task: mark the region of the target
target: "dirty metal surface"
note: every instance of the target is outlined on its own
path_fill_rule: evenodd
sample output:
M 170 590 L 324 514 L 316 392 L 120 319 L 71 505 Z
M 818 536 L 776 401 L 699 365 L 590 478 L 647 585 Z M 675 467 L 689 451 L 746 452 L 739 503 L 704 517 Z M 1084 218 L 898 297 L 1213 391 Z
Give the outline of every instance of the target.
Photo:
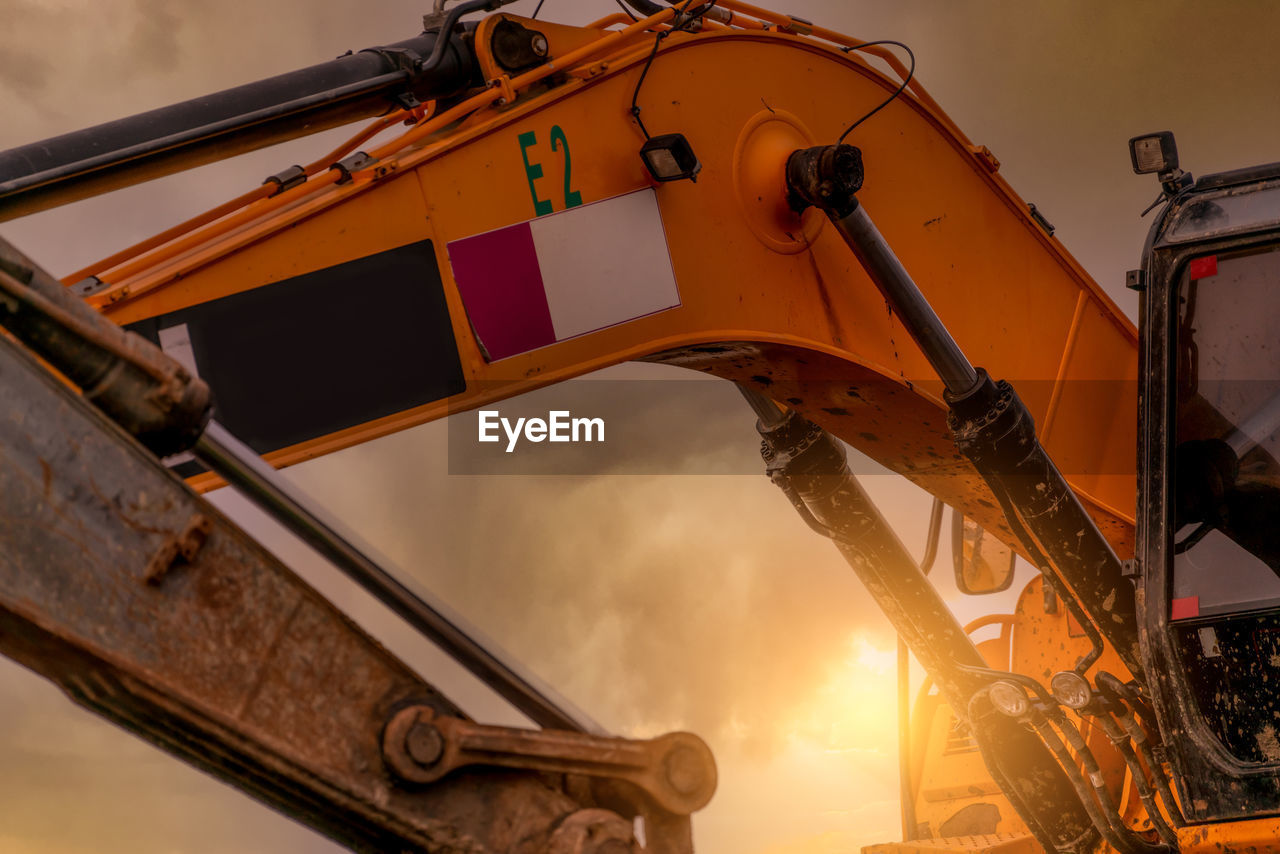
M 521 729 L 479 724 L 458 718 L 437 715 L 428 707 L 405 707 L 397 713 L 383 731 L 384 753 L 393 772 L 410 782 L 431 783 L 468 766 L 497 766 L 604 777 L 626 782 L 640 789 L 656 806 L 674 816 L 686 816 L 709 803 L 718 779 L 711 749 L 693 733 L 674 732 L 647 741 L 563 731 Z
M 409 705 L 429 707 L 442 716 L 463 717 L 458 708 L 386 651 L 136 444 L 9 341 L 0 341 L 0 651 L 59 684 L 72 699 L 358 851 L 416 850 L 475 854 L 542 851 L 561 820 L 585 806 L 564 793 L 562 779 L 525 771 L 468 768 L 431 787 L 399 785 L 382 760 L 381 731 L 397 710 Z

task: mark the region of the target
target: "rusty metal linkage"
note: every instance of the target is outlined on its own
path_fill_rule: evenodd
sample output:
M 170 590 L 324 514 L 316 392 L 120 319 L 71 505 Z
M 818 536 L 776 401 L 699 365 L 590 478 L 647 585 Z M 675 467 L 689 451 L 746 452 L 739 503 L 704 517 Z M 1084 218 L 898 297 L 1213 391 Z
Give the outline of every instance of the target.
M 438 715 L 431 707 L 420 706 L 401 709 L 383 732 L 383 754 L 391 770 L 406 781 L 423 784 L 435 782 L 459 768 L 476 765 L 519 768 L 604 777 L 626 781 L 642 789 L 658 806 L 675 815 L 687 815 L 706 805 L 715 791 L 717 779 L 715 763 L 709 747 L 697 736 L 683 731 L 645 741 L 558 731 L 534 730 L 484 725 L 454 717 Z
M 405 572 L 393 570 L 391 562 L 293 485 L 216 421 L 211 421 L 193 448 L 197 458 L 277 521 L 314 548 L 346 576 L 353 580 L 540 726 L 603 735 L 604 729 L 451 609 L 424 590 L 412 587 Z
M 706 802 L 714 788 L 714 766 L 703 742 L 683 734 L 638 743 L 571 732 L 506 731 L 471 724 L 449 699 L 406 667 L 183 482 L 124 431 L 138 426 L 81 394 L 12 338 L 0 335 L 0 387 L 22 406 L 0 408 L 0 652 L 52 680 L 75 701 L 359 852 L 424 851 L 436 854 L 640 854 L 630 818 L 643 815 L 648 853 L 693 854 L 688 811 Z M 0 307 L 40 344 L 47 330 L 66 355 L 95 359 L 96 388 L 108 388 L 126 376 L 129 388 L 165 389 L 164 378 L 180 380 L 161 351 L 131 359 L 131 342 L 36 291 L 27 292 L 19 255 L 0 256 Z M 441 738 L 442 772 L 429 784 L 412 779 L 384 748 L 384 733 L 410 723 L 399 745 L 411 763 L 431 759 L 433 732 Z

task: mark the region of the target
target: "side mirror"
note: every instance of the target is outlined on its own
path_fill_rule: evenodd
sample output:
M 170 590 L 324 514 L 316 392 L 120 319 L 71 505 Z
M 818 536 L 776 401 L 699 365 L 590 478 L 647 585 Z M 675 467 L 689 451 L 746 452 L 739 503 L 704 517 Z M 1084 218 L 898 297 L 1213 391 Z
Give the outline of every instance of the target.
M 952 548 L 954 571 L 957 588 L 963 593 L 973 595 L 1001 592 L 1009 588 L 1013 580 L 1016 555 L 1008 546 L 987 532 L 973 520 L 967 518 L 957 509 L 952 510 Z

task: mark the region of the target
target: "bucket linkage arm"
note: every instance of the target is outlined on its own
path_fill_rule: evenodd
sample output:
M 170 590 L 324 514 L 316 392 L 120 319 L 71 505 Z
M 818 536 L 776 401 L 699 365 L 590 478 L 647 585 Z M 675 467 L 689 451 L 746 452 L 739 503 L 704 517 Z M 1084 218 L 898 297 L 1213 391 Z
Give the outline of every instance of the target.
M 273 470 L 212 422 L 209 389 L 155 346 L 104 319 L 6 243 L 0 243 L 0 380 L 6 400 L 0 418 L 0 651 L 58 684 L 73 700 L 355 850 L 504 854 L 517 851 L 556 854 L 692 853 L 690 814 L 708 802 L 716 786 L 715 762 L 703 741 L 685 732 L 639 741 L 609 736 L 437 603 L 373 559 L 357 539 L 300 502 Z M 290 509 L 274 515 L 546 729 L 518 729 L 473 723 L 450 699 L 403 664 L 164 466 L 159 458 L 194 446 L 202 459 L 259 488 L 255 501 L 272 494 Z M 647 847 L 640 849 L 633 827 L 635 817 L 643 817 Z

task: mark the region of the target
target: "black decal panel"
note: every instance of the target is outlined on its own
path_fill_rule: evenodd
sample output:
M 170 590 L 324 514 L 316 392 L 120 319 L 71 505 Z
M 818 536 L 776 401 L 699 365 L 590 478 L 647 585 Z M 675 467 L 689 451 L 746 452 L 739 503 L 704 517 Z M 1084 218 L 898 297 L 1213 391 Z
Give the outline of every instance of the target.
M 198 372 L 213 388 L 217 420 L 260 453 L 273 451 L 460 393 L 466 388 L 432 242 L 422 241 L 133 324 L 129 328 L 162 345 L 181 362 L 193 358 Z M 184 476 L 194 473 L 189 462 L 177 468 Z

